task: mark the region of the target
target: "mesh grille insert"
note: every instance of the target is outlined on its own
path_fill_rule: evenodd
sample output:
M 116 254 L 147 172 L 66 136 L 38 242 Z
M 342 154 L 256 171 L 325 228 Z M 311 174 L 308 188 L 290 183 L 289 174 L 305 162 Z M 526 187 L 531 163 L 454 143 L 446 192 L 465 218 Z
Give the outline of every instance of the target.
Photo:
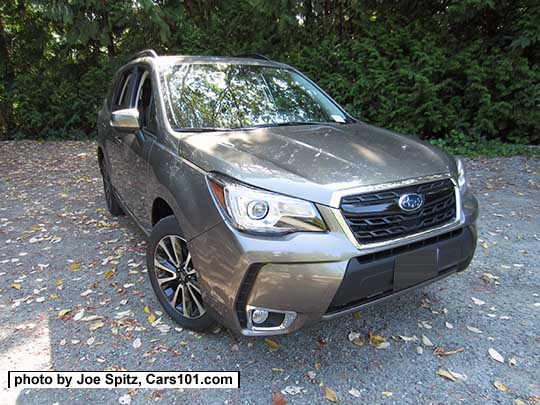
M 441 226 L 452 221 L 456 218 L 456 204 L 454 183 L 449 179 L 445 179 L 426 183 L 402 187 L 378 192 L 348 196 L 342 198 L 340 208 L 346 221 L 359 244 L 369 244 L 399 238 Z M 399 197 L 407 193 L 416 193 L 424 196 L 424 204 L 419 210 L 412 212 L 403 211 L 398 204 Z

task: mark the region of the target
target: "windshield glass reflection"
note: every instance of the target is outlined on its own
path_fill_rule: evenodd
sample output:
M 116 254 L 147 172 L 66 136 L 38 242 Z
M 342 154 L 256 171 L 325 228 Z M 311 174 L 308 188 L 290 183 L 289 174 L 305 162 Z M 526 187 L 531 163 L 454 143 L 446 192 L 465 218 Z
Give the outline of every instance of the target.
M 347 116 L 327 97 L 311 83 L 293 70 L 266 66 L 223 64 L 184 64 L 173 66 L 166 71 L 163 77 L 167 94 L 168 113 L 171 124 L 175 129 L 198 128 L 239 128 L 263 126 L 296 125 L 325 122 L 344 123 L 348 121 Z

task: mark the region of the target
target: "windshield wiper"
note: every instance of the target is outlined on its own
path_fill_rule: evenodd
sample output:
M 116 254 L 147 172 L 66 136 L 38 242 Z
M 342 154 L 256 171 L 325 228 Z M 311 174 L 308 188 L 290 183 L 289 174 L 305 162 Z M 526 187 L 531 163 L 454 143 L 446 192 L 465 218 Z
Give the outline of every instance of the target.
M 304 121 L 288 121 L 290 122 L 286 122 L 272 123 L 255 125 L 247 127 L 242 127 L 243 129 L 250 128 L 261 128 L 274 127 L 289 126 L 310 125 L 320 125 L 333 124 L 337 122 L 326 122 Z
M 176 128 L 175 131 L 180 132 L 216 132 L 231 131 L 232 129 L 233 128 L 217 127 L 196 127 L 194 128 Z

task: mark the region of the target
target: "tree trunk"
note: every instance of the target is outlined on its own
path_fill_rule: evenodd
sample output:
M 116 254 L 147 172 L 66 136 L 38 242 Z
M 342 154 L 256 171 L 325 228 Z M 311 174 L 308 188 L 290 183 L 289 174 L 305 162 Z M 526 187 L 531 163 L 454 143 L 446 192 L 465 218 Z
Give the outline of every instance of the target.
M 3 73 L 5 90 L 7 90 L 14 80 L 14 72 L 11 63 L 7 37 L 5 31 L 1 14 L 0 17 L 0 73 Z M 12 112 L 11 111 L 11 104 L 7 96 L 5 96 L 0 105 L 0 139 L 8 137 L 11 123 Z M 8 95 L 8 90 L 4 92 Z

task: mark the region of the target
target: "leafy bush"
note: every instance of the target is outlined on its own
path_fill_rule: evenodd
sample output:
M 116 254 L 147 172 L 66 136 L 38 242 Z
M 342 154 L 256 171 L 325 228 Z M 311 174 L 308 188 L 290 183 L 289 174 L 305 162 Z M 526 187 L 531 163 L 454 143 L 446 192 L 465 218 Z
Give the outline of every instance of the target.
M 522 146 L 511 147 L 504 144 L 538 144 L 540 140 L 540 24 L 540 10 L 532 0 L 457 0 L 450 3 L 425 2 L 422 7 L 414 7 L 407 0 L 324 0 L 276 2 L 261 0 L 232 0 L 225 2 L 157 2 L 149 0 L 108 0 L 100 2 L 37 0 L 33 2 L 0 3 L 0 107 L 9 137 L 58 139 L 94 136 L 96 115 L 113 73 L 134 51 L 150 47 L 166 54 L 234 54 L 261 53 L 299 68 L 313 78 L 352 114 L 363 120 L 407 134 L 415 134 L 457 152 L 469 151 L 474 154 L 506 154 L 527 152 Z

